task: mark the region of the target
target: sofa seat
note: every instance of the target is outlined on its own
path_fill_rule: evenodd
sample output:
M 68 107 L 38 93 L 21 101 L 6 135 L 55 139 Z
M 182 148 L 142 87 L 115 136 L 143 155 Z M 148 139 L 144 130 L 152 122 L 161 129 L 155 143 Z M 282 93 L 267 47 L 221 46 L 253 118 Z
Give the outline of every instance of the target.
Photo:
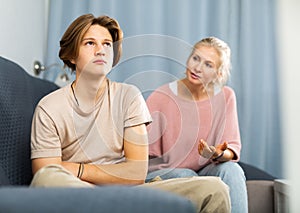
M 125 186 L 104 186 L 92 188 L 30 188 L 22 186 L 24 187 L 0 187 L 0 212 L 21 212 L 42 213 L 65 212 L 80 213 L 87 212 L 92 213 L 96 212 L 111 213 L 136 213 L 153 213 L 151 212 L 160 213 L 195 213 L 194 207 L 190 201 L 166 192 L 163 192 L 148 188 Z

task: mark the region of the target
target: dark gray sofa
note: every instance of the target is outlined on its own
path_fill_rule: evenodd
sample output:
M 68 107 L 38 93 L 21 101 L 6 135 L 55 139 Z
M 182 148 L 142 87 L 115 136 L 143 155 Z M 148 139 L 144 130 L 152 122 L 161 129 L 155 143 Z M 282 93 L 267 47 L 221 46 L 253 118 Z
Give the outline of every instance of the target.
M 146 188 L 135 188 L 127 186 L 112 186 L 98 187 L 94 189 L 48 188 L 29 188 L 28 186 L 32 178 L 30 155 L 30 137 L 32 116 L 36 105 L 43 96 L 59 88 L 55 84 L 47 81 L 30 76 L 27 72 L 15 63 L 0 56 L 0 212 L 115 212 L 141 212 L 145 213 L 150 212 L 170 212 L 174 213 L 179 212 L 194 212 L 193 206 L 189 201 L 166 192 L 162 192 Z M 274 177 L 259 169 L 250 165 L 243 163 L 239 163 L 245 172 L 247 183 L 249 207 L 249 213 L 270 213 L 274 212 Z
M 139 212 L 147 213 L 154 212 L 158 213 L 163 212 L 177 213 L 181 212 L 183 213 L 196 212 L 191 202 L 183 198 L 169 193 L 147 188 L 124 186 L 100 186 L 92 189 L 88 188 L 32 188 L 28 187 L 32 178 L 30 156 L 30 137 L 32 116 L 36 105 L 43 96 L 59 88 L 53 83 L 39 79 L 31 76 L 18 65 L 10 60 L 0 57 L 0 212 L 90 212 L 107 212 L 111 213 L 126 212 L 130 213 Z

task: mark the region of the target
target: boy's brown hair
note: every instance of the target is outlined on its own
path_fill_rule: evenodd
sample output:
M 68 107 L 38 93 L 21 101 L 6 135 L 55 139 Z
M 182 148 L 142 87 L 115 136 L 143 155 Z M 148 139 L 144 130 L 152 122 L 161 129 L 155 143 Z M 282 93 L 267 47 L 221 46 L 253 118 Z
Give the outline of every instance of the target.
M 78 57 L 80 44 L 84 36 L 89 29 L 93 25 L 99 25 L 106 28 L 112 36 L 113 42 L 113 53 L 114 51 L 113 67 L 117 64 L 121 56 L 122 52 L 122 45 L 123 33 L 117 21 L 110 17 L 106 16 L 102 16 L 96 17 L 91 14 L 86 14 L 79 17 L 72 22 L 65 32 L 60 42 L 60 48 L 59 55 L 60 59 L 64 62 L 65 66 L 69 67 L 72 71 L 76 71 L 76 66 L 70 60 L 75 59 Z

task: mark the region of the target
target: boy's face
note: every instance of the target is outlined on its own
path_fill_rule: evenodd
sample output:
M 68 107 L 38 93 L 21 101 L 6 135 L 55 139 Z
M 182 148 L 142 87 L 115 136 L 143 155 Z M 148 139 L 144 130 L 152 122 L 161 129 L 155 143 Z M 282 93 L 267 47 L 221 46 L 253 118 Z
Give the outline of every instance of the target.
M 72 63 L 76 65 L 76 73 L 80 75 L 83 71 L 87 74 L 98 75 L 107 75 L 111 71 L 113 62 L 113 40 L 110 33 L 106 28 L 99 25 L 92 25 L 86 33 L 83 38 L 79 46 L 79 53 L 76 59 L 71 60 Z

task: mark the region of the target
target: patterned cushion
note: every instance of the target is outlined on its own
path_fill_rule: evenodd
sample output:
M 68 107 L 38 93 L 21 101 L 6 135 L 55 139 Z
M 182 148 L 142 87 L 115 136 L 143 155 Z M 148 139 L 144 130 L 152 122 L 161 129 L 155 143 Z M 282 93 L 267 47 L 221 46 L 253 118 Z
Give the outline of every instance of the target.
M 25 70 L 15 63 L 1 57 L 0 58 L 0 166 L 11 185 L 28 185 L 32 178 L 30 155 L 30 145 L 31 123 L 34 110 L 37 103 L 43 96 L 58 88 L 55 84 L 47 81 L 30 76 Z
M 7 185 L 9 185 L 9 181 L 5 174 L 3 169 L 0 167 L 0 186 Z

